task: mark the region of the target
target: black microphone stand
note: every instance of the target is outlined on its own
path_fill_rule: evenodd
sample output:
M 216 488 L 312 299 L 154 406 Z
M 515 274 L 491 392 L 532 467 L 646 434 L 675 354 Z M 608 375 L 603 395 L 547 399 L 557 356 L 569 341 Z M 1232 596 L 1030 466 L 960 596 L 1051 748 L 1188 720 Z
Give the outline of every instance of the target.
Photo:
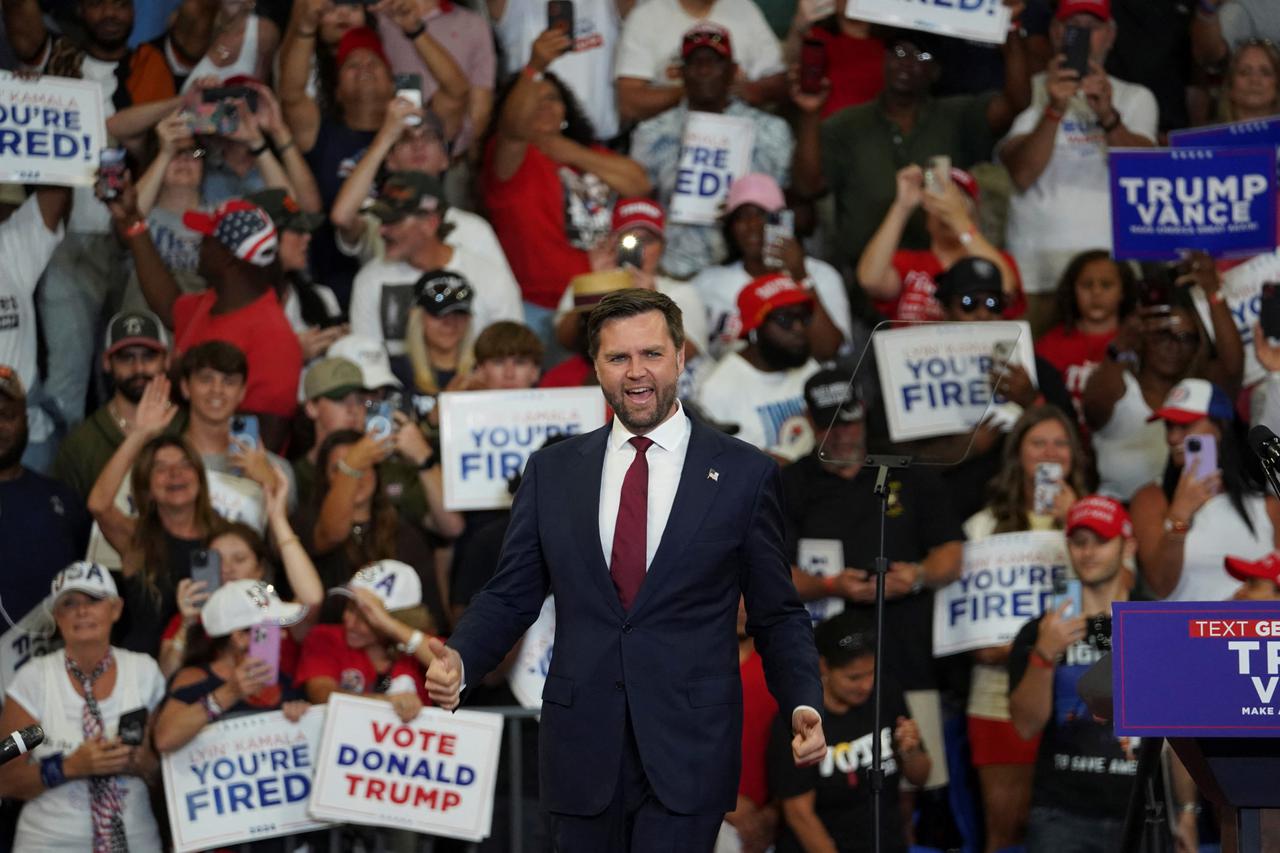
M 869 455 L 864 464 L 878 468 L 873 492 L 880 499 L 879 532 L 879 546 L 873 569 L 876 579 L 874 609 L 876 656 L 875 654 L 872 697 L 873 713 L 872 764 L 869 774 L 872 796 L 873 822 L 873 850 L 878 853 L 882 850 L 881 805 L 885 780 L 881 741 L 882 699 L 883 635 L 885 600 L 885 583 L 889 562 L 885 553 L 886 529 L 889 495 L 887 480 L 889 469 L 904 469 L 910 466 L 912 457 L 901 455 Z

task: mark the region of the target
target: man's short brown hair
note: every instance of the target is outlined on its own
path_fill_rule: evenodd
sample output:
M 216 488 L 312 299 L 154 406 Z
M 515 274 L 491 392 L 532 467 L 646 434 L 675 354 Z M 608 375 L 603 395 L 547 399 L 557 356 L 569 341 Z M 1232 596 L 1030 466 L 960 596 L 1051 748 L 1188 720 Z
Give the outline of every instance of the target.
M 591 360 L 595 359 L 599 349 L 601 331 L 606 322 L 640 315 L 654 311 L 661 313 L 665 320 L 677 353 L 683 349 L 685 338 L 680 308 L 666 294 L 637 287 L 608 293 L 590 312 L 587 325 L 588 355 Z
M 179 375 L 181 379 L 188 379 L 195 373 L 206 368 L 210 368 L 226 375 L 237 375 L 246 380 L 248 368 L 247 359 L 243 351 L 231 343 L 220 340 L 212 340 L 197 345 L 186 352 L 179 362 Z
M 540 366 L 544 352 L 544 345 L 535 332 L 525 324 L 513 321 L 498 321 L 485 328 L 476 339 L 474 343 L 474 357 L 477 365 L 490 360 L 498 360 L 510 357 L 526 357 Z

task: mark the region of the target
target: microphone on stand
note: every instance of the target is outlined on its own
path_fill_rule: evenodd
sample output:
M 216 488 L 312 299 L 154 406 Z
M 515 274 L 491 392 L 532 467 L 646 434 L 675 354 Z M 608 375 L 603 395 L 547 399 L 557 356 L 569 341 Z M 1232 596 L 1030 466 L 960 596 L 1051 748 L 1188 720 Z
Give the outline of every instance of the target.
M 1260 461 L 1273 491 L 1280 499 L 1280 482 L 1277 478 L 1277 473 L 1280 468 L 1280 437 L 1265 425 L 1259 424 L 1251 428 L 1248 434 L 1248 442 Z
M 33 749 L 44 741 L 45 734 L 40 725 L 33 725 L 14 732 L 0 743 L 0 766 Z

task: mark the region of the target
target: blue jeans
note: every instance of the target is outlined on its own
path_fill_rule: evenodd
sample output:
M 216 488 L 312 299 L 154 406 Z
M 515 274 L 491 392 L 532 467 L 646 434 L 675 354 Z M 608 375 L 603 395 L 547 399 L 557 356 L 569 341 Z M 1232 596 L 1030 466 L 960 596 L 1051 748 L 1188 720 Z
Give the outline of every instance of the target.
M 1119 853 L 1123 832 L 1123 820 L 1081 816 L 1064 810 L 1043 806 L 1036 806 L 1031 809 L 1027 829 L 1025 846 L 1028 853 Z

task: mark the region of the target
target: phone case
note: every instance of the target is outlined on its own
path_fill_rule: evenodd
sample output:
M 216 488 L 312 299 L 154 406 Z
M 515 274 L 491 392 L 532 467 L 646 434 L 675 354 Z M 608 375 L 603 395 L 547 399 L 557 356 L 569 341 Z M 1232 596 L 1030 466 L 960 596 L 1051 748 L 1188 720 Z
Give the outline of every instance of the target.
M 1033 511 L 1037 514 L 1046 515 L 1051 512 L 1061 486 L 1062 466 L 1058 463 L 1049 462 L 1037 464 L 1035 471 L 1033 502 Z
M 1189 435 L 1184 438 L 1183 446 L 1184 452 L 1184 467 L 1193 473 L 1195 477 L 1202 479 L 1218 469 L 1216 439 L 1211 435 Z
M 144 740 L 148 713 L 146 707 L 139 707 L 122 715 L 119 719 L 117 734 L 122 743 L 131 746 L 141 746 Z
M 1077 578 L 1067 579 L 1061 591 L 1055 591 L 1052 600 L 1052 607 L 1055 612 L 1061 608 L 1064 602 L 1072 603 L 1065 613 L 1065 617 L 1076 617 L 1082 615 L 1083 610 L 1081 582 Z
M 367 411 L 365 425 L 366 433 L 379 440 L 391 435 L 394 428 L 391 405 L 384 401 L 370 406 Z
M 252 415 L 237 415 L 232 419 L 231 432 L 231 439 L 247 448 L 256 448 L 260 442 L 260 432 L 257 417 Z
M 267 683 L 272 684 L 278 683 L 279 678 L 281 628 L 278 624 L 270 623 L 262 623 L 251 627 L 248 656 L 267 663 L 271 669 L 271 675 Z

